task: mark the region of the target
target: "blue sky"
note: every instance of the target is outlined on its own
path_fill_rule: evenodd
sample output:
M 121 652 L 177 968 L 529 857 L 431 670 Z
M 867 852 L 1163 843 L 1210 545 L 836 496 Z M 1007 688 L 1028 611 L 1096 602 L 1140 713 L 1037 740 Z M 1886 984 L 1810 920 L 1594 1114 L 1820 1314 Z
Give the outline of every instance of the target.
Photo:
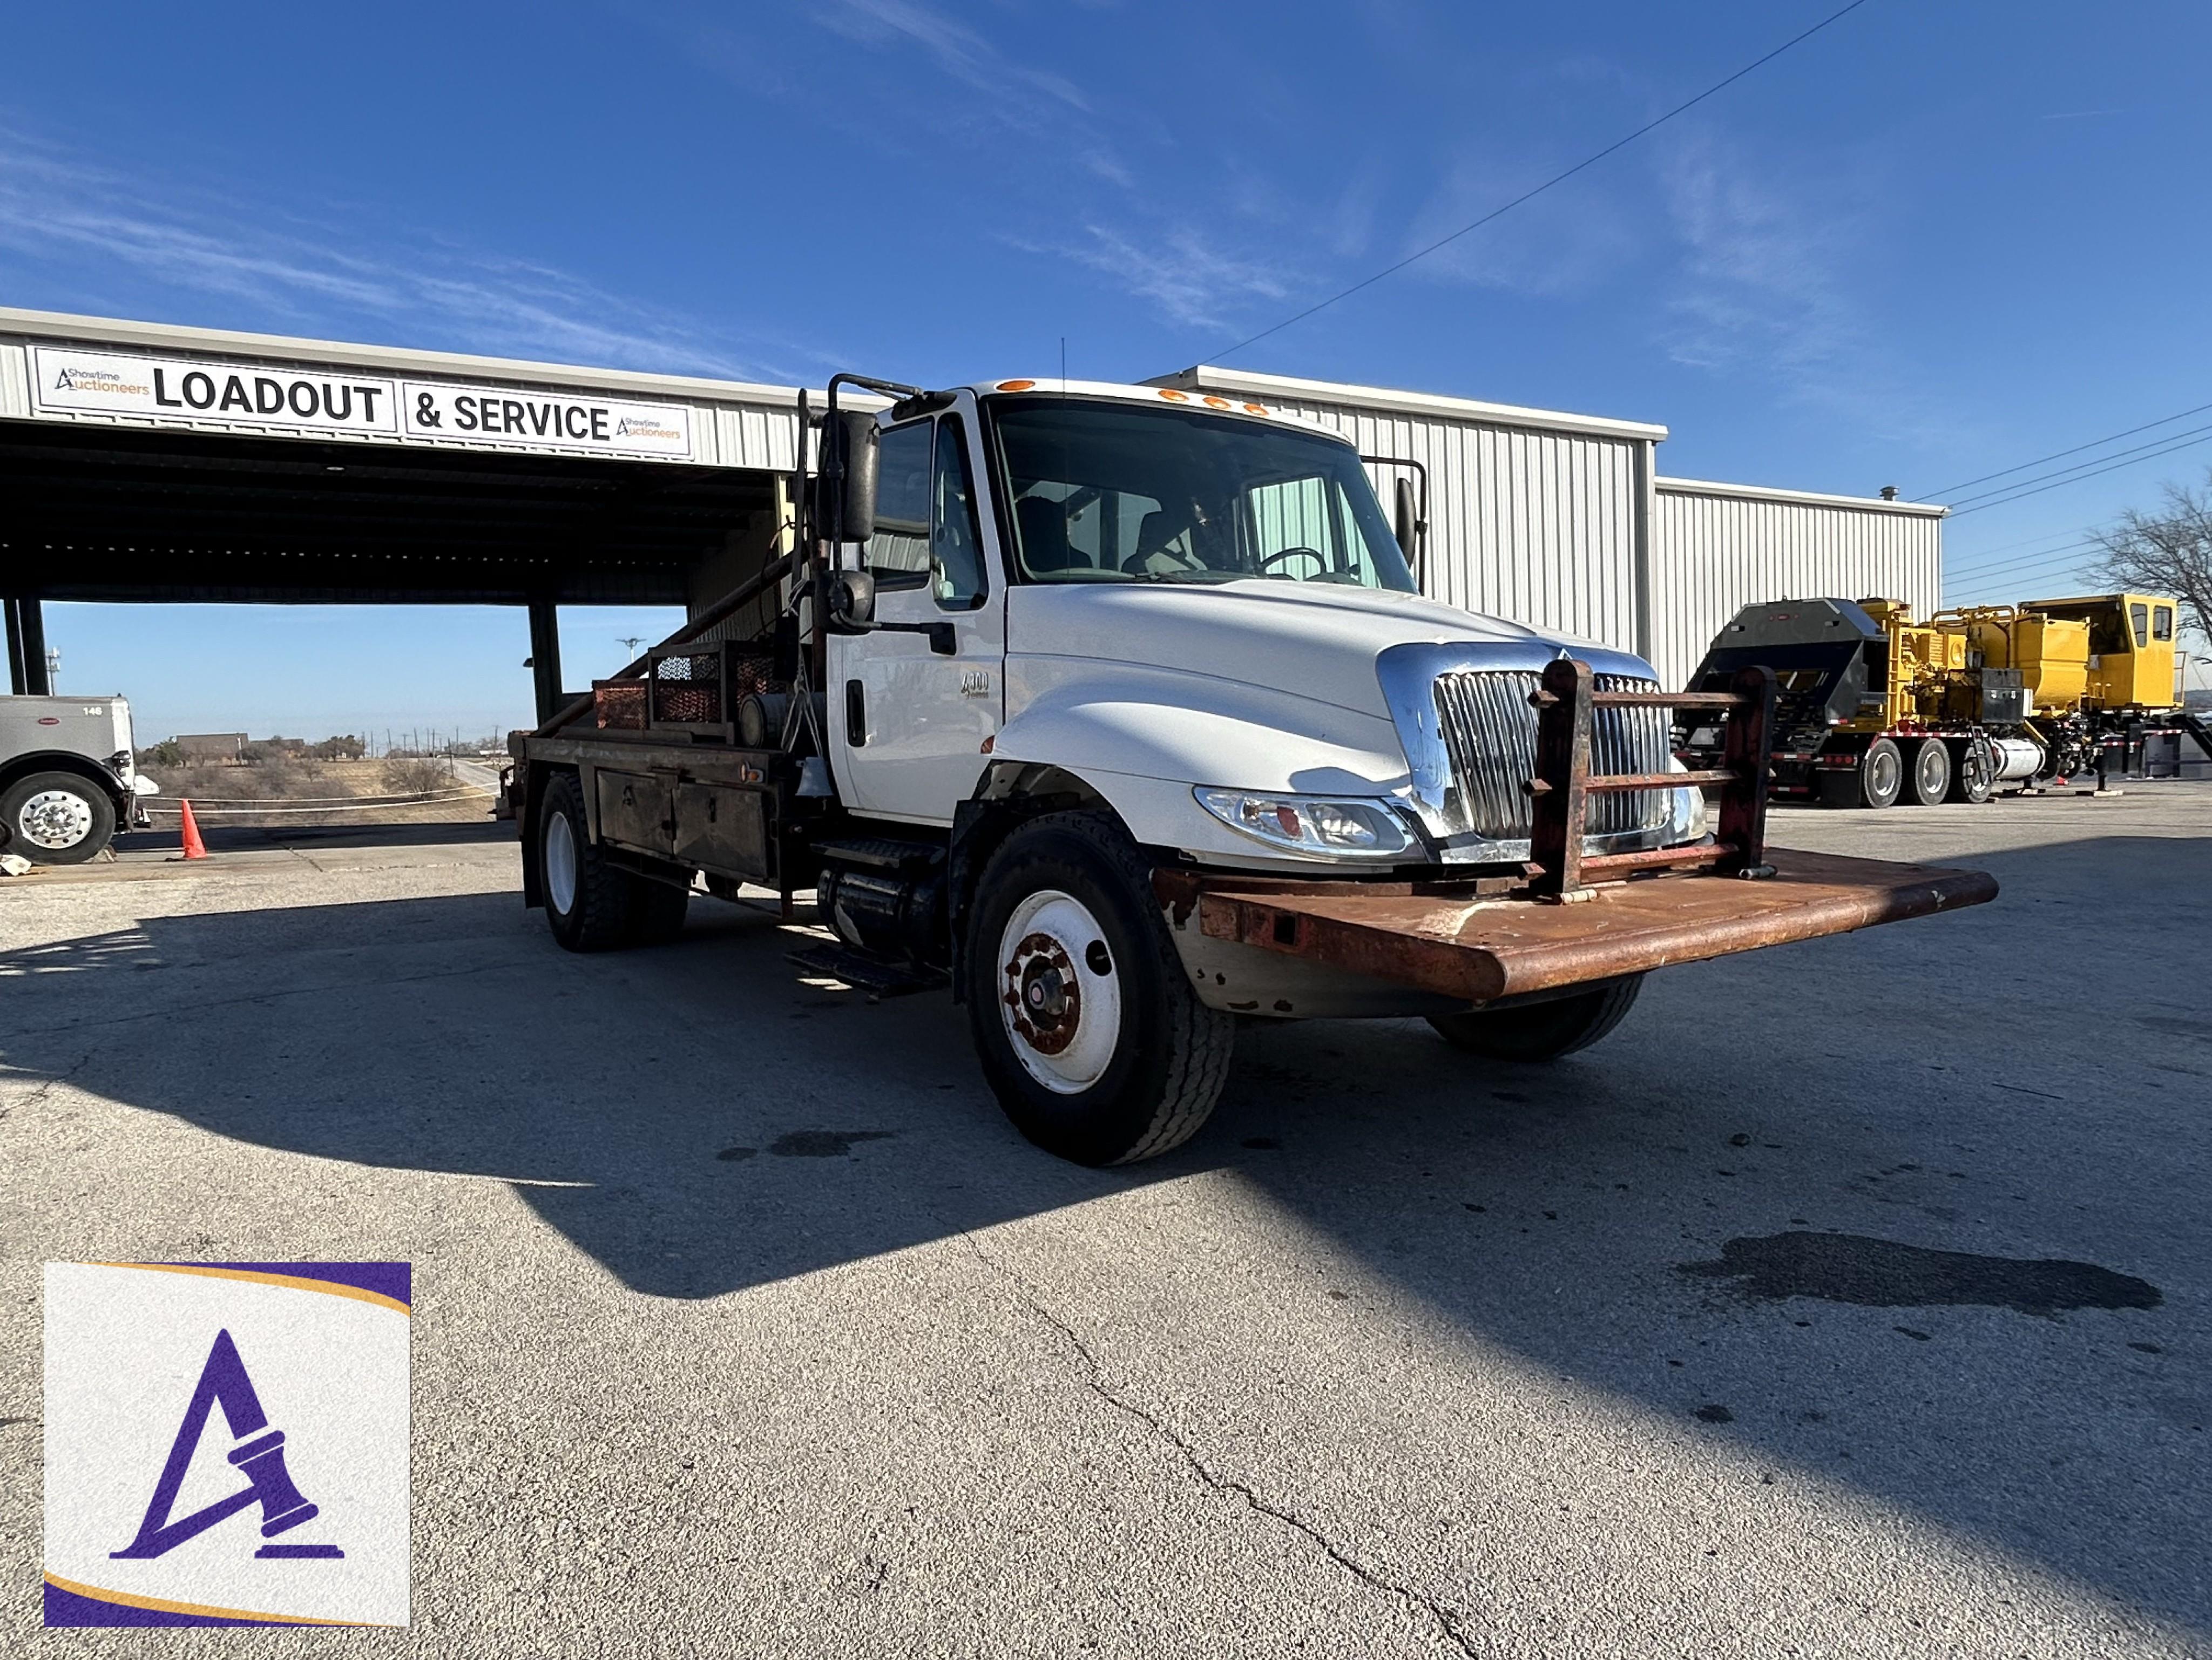
M 0 299 L 60 310 L 793 382 L 846 368 L 936 384 L 1055 368 L 1064 335 L 1071 374 L 1135 378 L 1201 361 L 1480 215 L 1754 58 L 1841 3 L 1527 5 L 823 1 L 805 6 L 41 7 L 12 14 L 0 115 Z M 2197 4 L 1870 3 L 1668 126 L 1433 258 L 1233 357 L 1244 366 L 1666 422 L 1665 471 L 1863 494 L 1889 483 L 1916 496 L 2212 400 L 2205 190 L 2212 10 Z M 529 704 L 521 618 L 502 612 L 157 611 L 51 607 L 66 687 L 132 692 L 145 729 L 514 725 Z M 2082 532 L 2212 461 L 2210 443 L 1954 519 L 1947 533 L 1954 600 L 2065 587 Z M 659 617 L 578 612 L 565 625 L 571 680 L 614 665 Z

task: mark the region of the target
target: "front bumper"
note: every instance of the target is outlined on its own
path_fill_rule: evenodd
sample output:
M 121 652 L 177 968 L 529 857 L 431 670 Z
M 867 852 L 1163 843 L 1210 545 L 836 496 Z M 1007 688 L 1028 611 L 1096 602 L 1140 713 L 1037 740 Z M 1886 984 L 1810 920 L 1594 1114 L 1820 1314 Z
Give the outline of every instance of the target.
M 1587 903 L 1559 904 L 1487 891 L 1491 883 L 1296 882 L 1163 869 L 1155 874 L 1155 892 L 1176 924 L 1195 922 L 1206 938 L 1289 956 L 1373 981 L 1389 982 L 1467 1006 L 1559 990 L 1673 965 L 1984 903 L 1996 897 L 1998 884 L 1984 873 L 1770 849 L 1774 877 L 1753 882 L 1720 875 L 1665 874 L 1589 889 Z

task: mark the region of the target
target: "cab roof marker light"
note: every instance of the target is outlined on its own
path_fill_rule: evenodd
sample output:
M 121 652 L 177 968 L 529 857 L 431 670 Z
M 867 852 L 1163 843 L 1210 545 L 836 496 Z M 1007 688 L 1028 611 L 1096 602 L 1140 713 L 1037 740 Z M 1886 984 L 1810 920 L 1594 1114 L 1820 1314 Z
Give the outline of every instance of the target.
M 1158 396 L 1163 399 L 1181 403 L 1189 402 L 1188 394 L 1171 388 L 1159 388 Z
M 1034 380 L 1024 379 L 1014 379 L 996 383 L 995 390 L 1003 392 L 1016 392 L 1033 389 L 1037 383 Z

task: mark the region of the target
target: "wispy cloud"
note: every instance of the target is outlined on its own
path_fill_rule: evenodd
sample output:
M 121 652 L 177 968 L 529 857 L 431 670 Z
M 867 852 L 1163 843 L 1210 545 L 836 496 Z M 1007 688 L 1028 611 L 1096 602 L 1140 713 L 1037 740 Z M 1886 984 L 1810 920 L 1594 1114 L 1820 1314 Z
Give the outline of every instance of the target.
M 1228 319 L 1240 302 L 1261 299 L 1280 305 L 1293 290 L 1290 277 L 1278 267 L 1222 253 L 1188 230 L 1170 230 L 1144 237 L 1101 223 L 1086 223 L 1067 239 L 1048 242 L 1011 237 L 1003 240 L 1026 252 L 1061 258 L 1104 276 L 1126 292 L 1152 303 L 1175 322 L 1195 328 L 1227 329 Z
M 1091 106 L 1085 94 L 1064 77 L 1013 59 L 963 22 L 911 0 L 836 0 L 817 15 L 823 25 L 870 46 L 902 41 L 921 47 L 944 71 L 966 86 L 1002 100 L 1017 91 L 1087 114 Z
M 1817 174 L 1790 172 L 1708 132 L 1692 131 L 1664 147 L 1656 163 L 1659 189 L 1679 254 L 1662 283 L 1665 319 L 1658 332 L 1661 348 L 1678 363 L 1741 380 L 1768 384 L 1789 402 L 1829 410 L 1869 434 L 1915 444 L 1955 435 L 1955 420 L 1911 388 L 1911 378 L 1884 341 L 1860 299 L 1866 268 L 1883 257 L 1873 185 L 1832 165 Z
M 246 302 L 266 326 L 325 334 L 404 327 L 421 343 L 482 352 L 752 380 L 800 379 L 819 358 L 786 342 L 738 340 L 699 319 L 607 289 L 556 267 L 413 234 L 305 220 L 273 205 L 173 189 L 154 190 L 19 134 L 0 131 L 0 252 L 22 268 L 42 263 L 66 266 L 76 287 L 143 293 L 147 288 Z

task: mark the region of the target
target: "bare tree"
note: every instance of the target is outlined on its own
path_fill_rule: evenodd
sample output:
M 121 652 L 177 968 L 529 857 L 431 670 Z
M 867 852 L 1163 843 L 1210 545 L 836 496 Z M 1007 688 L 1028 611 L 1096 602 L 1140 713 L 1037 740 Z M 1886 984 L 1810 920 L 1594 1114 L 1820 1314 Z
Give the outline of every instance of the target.
M 2206 489 L 2198 489 L 2168 483 L 2163 486 L 2164 511 L 2148 513 L 2127 508 L 2116 526 L 2094 533 L 2104 550 L 2099 579 L 2115 589 L 2177 596 L 2199 635 L 2212 636 L 2212 471 L 2208 471 Z

